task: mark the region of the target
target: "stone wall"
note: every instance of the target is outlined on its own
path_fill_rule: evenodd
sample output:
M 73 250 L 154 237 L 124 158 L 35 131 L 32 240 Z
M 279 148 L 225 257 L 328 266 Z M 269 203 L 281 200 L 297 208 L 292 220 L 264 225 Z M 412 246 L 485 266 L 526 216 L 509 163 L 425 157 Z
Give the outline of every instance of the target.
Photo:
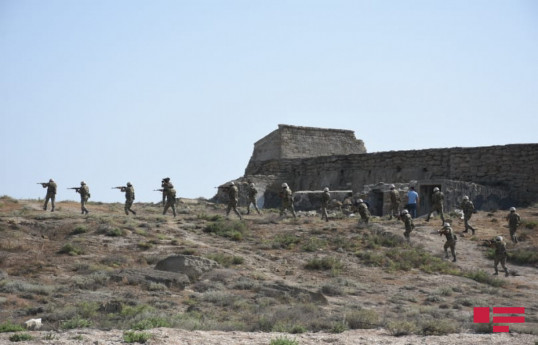
M 338 155 L 357 154 L 366 153 L 366 149 L 362 140 L 357 140 L 353 131 L 347 130 L 318 128 L 283 125 L 279 125 L 279 128 L 258 141 L 254 145 L 254 150 L 247 169 L 255 162 L 260 162 L 278 159 L 290 159 Z
M 266 161 L 251 160 L 244 176 L 254 175 L 271 175 L 274 180 L 288 183 L 293 190 L 318 190 L 328 186 L 331 190 L 341 190 L 352 189 L 356 192 L 360 192 L 364 186 L 381 182 L 394 183 L 407 183 L 412 180 L 426 181 L 443 179 L 470 182 L 485 186 L 495 187 L 506 191 L 507 198 L 516 205 L 527 205 L 538 201 L 538 144 L 516 144 L 512 145 L 468 148 L 454 148 L 383 152 L 366 154 L 339 155 L 296 159 L 277 159 Z

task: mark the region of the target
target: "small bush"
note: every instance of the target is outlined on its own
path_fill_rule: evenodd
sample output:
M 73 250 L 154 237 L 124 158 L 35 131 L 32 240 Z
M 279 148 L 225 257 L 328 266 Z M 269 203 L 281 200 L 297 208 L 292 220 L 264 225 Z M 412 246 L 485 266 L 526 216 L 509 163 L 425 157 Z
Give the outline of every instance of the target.
M 524 226 L 528 229 L 532 229 L 536 228 L 536 227 L 538 224 L 537 222 L 533 221 L 526 221 L 528 222 L 523 222 Z
M 60 254 L 67 254 L 71 256 L 76 256 L 84 254 L 84 253 L 83 249 L 74 245 L 70 243 L 66 243 L 58 252 Z
M 218 215 L 208 215 L 204 213 L 197 215 L 197 219 L 198 219 L 215 222 L 218 221 L 220 221 L 224 219 L 222 216 Z
M 387 324 L 387 328 L 390 333 L 394 336 L 402 336 L 406 335 L 415 334 L 417 333 L 419 329 L 415 322 L 407 321 L 392 321 Z
M 305 266 L 305 268 L 315 270 L 339 270 L 343 268 L 343 264 L 341 263 L 340 259 L 333 257 L 323 257 L 322 259 L 316 258 L 313 259 L 308 262 Z
M 159 317 L 150 317 L 152 318 L 145 319 L 134 324 L 131 328 L 135 330 L 139 330 L 140 331 L 154 328 L 165 327 L 171 327 L 172 325 L 167 319 Z
M 219 236 L 225 237 L 235 241 L 242 241 L 248 230 L 246 224 L 240 221 L 219 220 L 209 224 L 204 228 L 204 232 L 210 233 L 214 233 Z
M 26 333 L 18 333 L 9 337 L 9 340 L 12 342 L 28 341 L 33 339 L 33 338 L 30 334 Z
M 363 309 L 355 311 L 346 314 L 347 323 L 350 329 L 366 329 L 375 328 L 379 326 L 379 314 L 374 310 Z
M 82 234 L 87 232 L 87 227 L 86 227 L 82 225 L 79 225 L 75 227 L 71 233 L 71 235 L 75 235 Z
M 152 248 L 153 246 L 153 244 L 149 242 L 139 242 L 137 245 L 138 248 L 142 250 L 148 250 Z
M 331 328 L 330 332 L 333 333 L 342 333 L 346 331 L 348 329 L 346 324 L 342 322 L 335 322 Z
M 125 331 L 123 335 L 123 338 L 126 343 L 145 343 L 151 338 L 151 334 L 144 332 Z
M 308 252 L 315 252 L 326 247 L 327 243 L 327 242 L 318 238 L 314 237 L 311 237 L 308 242 L 302 246 L 302 250 Z
M 299 345 L 299 344 L 296 340 L 287 338 L 288 337 L 283 336 L 271 340 L 270 343 L 270 345 Z
M 86 328 L 91 326 L 92 322 L 89 320 L 77 317 L 76 318 L 66 321 L 62 322 L 61 327 L 63 329 L 69 329 Z
M 244 263 L 244 258 L 239 256 L 232 256 L 219 253 L 217 254 L 210 254 L 206 256 L 207 258 L 212 260 L 215 261 L 221 265 L 225 267 L 229 267 L 233 265 L 239 265 Z
M 508 260 L 509 262 L 521 265 L 534 265 L 538 264 L 538 248 L 533 248 L 519 249 L 520 248 L 513 250 L 508 253 Z
M 435 319 L 424 322 L 421 326 L 422 330 L 422 334 L 427 336 L 430 335 L 444 335 L 458 332 L 458 326 L 456 322 L 452 320 L 448 319 L 443 319 L 439 320 Z
M 9 322 L 5 323 L 0 324 L 0 333 L 13 332 L 17 332 L 26 330 L 22 326 L 13 324 Z
M 480 283 L 482 283 L 490 285 L 496 287 L 501 287 L 505 285 L 506 285 L 506 281 L 496 278 L 493 277 L 489 274 L 481 270 L 476 270 L 474 271 L 464 271 L 462 274 L 464 277 L 472 279 Z
M 272 243 L 272 248 L 275 249 L 281 249 L 279 248 L 288 249 L 292 249 L 300 242 L 300 238 L 294 235 L 290 234 L 281 234 L 274 237 Z

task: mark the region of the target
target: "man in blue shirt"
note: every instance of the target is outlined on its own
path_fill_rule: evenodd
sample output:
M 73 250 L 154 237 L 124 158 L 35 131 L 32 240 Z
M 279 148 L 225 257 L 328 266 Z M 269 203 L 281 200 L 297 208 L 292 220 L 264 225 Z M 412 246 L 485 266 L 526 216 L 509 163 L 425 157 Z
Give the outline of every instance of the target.
M 413 218 L 416 218 L 417 205 L 419 201 L 419 197 L 418 193 L 414 190 L 414 186 L 411 186 L 407 194 L 407 199 L 408 199 L 406 207 Z

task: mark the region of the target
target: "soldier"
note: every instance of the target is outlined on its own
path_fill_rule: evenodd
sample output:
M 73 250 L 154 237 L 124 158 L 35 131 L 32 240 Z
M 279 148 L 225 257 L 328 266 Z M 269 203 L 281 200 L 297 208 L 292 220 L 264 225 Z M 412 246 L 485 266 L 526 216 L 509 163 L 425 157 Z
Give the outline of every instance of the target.
M 506 244 L 504 241 L 502 236 L 498 236 L 493 239 L 489 241 L 489 246 L 495 248 L 494 259 L 494 267 L 495 271 L 494 275 L 498 275 L 498 265 L 500 262 L 505 274 L 506 278 L 509 274 L 506 264 L 507 255 L 506 248 Z
M 176 190 L 175 190 L 173 185 L 170 181 L 170 177 L 167 177 L 162 180 L 161 186 L 162 188 L 162 198 L 163 196 L 162 202 L 164 207 L 163 214 L 164 216 L 170 207 L 171 208 L 173 213 L 173 216 L 176 217 L 176 210 L 175 206 L 176 202 Z
M 57 190 L 57 185 L 53 179 L 51 178 L 48 183 L 39 183 L 41 184 L 43 188 L 47 188 L 47 191 L 44 204 L 43 210 L 47 210 L 47 205 L 50 198 L 51 204 L 51 212 L 54 212 L 55 208 L 55 197 Z
M 134 188 L 130 182 L 127 182 L 127 186 L 115 187 L 116 189 L 120 189 L 120 191 L 125 193 L 125 198 L 126 198 L 124 210 L 126 215 L 129 215 L 129 212 L 134 213 L 132 214 L 136 215 L 136 212 L 131 209 L 133 203 L 135 199 L 135 195 Z
M 449 223 L 444 223 L 442 230 L 438 230 L 440 236 L 445 235 L 446 237 L 446 241 L 444 245 L 445 257 L 447 259 L 449 258 L 447 249 L 450 248 L 453 258 L 453 262 L 456 262 L 455 246 L 456 244 L 457 238 L 452 229 Z
M 344 212 L 347 213 L 353 212 L 354 207 L 353 206 L 353 195 L 352 193 L 348 193 L 345 198 L 342 204 L 343 205 L 342 207 Z
M 444 196 L 443 194 L 438 187 L 433 188 L 432 200 L 433 206 L 427 217 L 426 221 L 429 222 L 431 214 L 435 211 L 440 215 L 443 225 L 445 222 L 443 212 L 443 206 Z
M 321 217 L 322 221 L 324 218 L 328 223 L 328 216 L 327 209 L 329 205 L 331 198 L 330 194 L 329 189 L 328 187 L 325 187 L 321 196 L 321 213 L 322 213 Z
M 405 229 L 404 236 L 409 243 L 410 240 L 410 234 L 415 227 L 413 222 L 412 217 L 408 211 L 409 210 L 404 209 L 399 217 L 404 223 L 405 225 Z
M 83 181 L 81 181 L 81 187 L 77 189 L 76 188 L 76 192 L 80 194 L 81 200 L 81 213 L 84 214 L 88 214 L 89 212 L 85 206 L 87 203 L 91 195 L 89 189 L 88 185 Z
M 285 214 L 287 209 L 288 210 L 289 209 L 292 213 L 293 217 L 296 218 L 296 213 L 294 209 L 293 200 L 293 193 L 291 189 L 289 187 L 287 183 L 283 183 L 282 186 L 282 191 L 280 192 L 280 196 L 282 200 L 282 203 L 280 212 L 280 216 L 286 215 Z
M 237 209 L 238 201 L 238 196 L 239 192 L 237 187 L 234 182 L 230 182 L 230 183 L 227 189 L 228 193 L 228 204 L 226 214 L 227 218 L 232 209 L 233 209 L 240 219 L 241 220 L 242 220 L 242 216 L 241 215 Z
M 362 200 L 364 199 L 358 199 L 358 210 L 361 217 L 361 220 L 368 224 L 370 216 L 370 213 L 368 209 L 368 205 Z
M 257 202 L 256 197 L 258 192 L 256 188 L 255 187 L 254 183 L 251 182 L 248 186 L 247 195 L 248 193 L 247 210 L 247 214 L 250 214 L 250 205 L 253 204 L 255 209 L 260 216 L 261 214 L 261 213 L 257 206 Z
M 401 201 L 401 199 L 400 194 L 398 190 L 395 190 L 395 185 L 391 183 L 390 188 L 390 193 L 391 209 L 391 213 L 389 217 L 389 220 L 391 220 L 393 216 L 393 215 L 398 218 L 400 217 L 399 209 Z
M 467 233 L 470 228 L 474 236 L 475 232 L 475 228 L 472 227 L 469 222 L 470 219 L 475 210 L 474 204 L 470 201 L 468 196 L 464 196 L 462 200 L 462 202 L 460 206 L 463 212 L 464 219 L 465 229 L 462 233 Z
M 507 216 L 506 219 L 508 220 L 509 226 L 510 236 L 513 243 L 518 243 L 518 241 L 515 233 L 518 227 L 521 223 L 520 215 L 517 212 L 516 214 L 516 210 L 515 206 L 510 208 L 510 212 Z

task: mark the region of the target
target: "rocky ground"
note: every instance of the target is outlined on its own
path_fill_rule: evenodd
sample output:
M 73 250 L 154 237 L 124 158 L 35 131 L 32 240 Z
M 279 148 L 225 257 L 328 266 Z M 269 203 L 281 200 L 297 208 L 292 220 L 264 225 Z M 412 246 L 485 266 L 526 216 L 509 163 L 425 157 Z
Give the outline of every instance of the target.
M 149 344 L 268 344 L 279 337 L 294 340 L 299 344 L 500 344 L 533 344 L 538 338 L 535 334 L 538 322 L 538 271 L 536 262 L 538 207 L 518 210 L 525 223 L 520 230 L 522 241 L 517 245 L 508 244 L 513 257 L 509 263 L 510 277 L 492 277 L 492 261 L 481 241 L 500 234 L 508 238 L 504 211 L 479 211 L 471 220 L 478 230 L 476 236 L 462 235 L 463 223 L 455 212 L 450 220 L 459 235 L 457 247 L 458 261 L 454 264 L 443 259 L 442 247 L 445 239 L 437 234 L 441 221 L 436 217 L 429 223 L 417 218 L 410 247 L 402 240 L 403 223 L 376 217 L 369 226 L 357 225 L 357 219 L 334 212 L 330 222 L 322 222 L 318 216 L 301 215 L 298 219 L 280 218 L 275 210 L 265 210 L 263 215 L 246 215 L 244 222 L 224 219 L 224 207 L 201 200 L 180 200 L 178 217 L 160 215 L 160 204 L 135 204 L 136 217 L 122 215 L 122 204 L 91 203 L 89 216 L 81 216 L 76 202 L 60 202 L 55 213 L 42 211 L 40 201 L 1 197 L 0 205 L 0 327 L 19 325 L 30 318 L 42 318 L 42 330 L 0 333 L 0 343 L 9 343 L 14 334 L 28 333 L 36 344 L 120 344 L 128 331 L 147 335 Z M 477 307 L 525 306 L 526 324 L 510 325 L 511 334 L 491 334 L 488 325 L 472 324 L 472 310 Z M 196 258 L 196 264 L 186 272 L 157 271 L 153 268 L 169 256 Z

